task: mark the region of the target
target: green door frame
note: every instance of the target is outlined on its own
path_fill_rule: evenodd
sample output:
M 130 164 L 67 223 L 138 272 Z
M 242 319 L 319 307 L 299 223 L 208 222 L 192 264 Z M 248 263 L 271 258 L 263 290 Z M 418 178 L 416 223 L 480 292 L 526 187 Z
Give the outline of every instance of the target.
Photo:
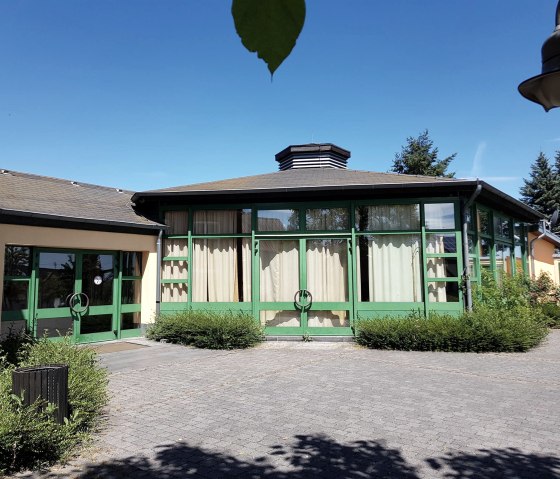
M 255 316 L 260 319 L 260 312 L 268 310 L 289 311 L 299 312 L 300 320 L 300 327 L 266 327 L 265 332 L 269 335 L 300 335 L 309 334 L 317 336 L 353 336 L 354 300 L 351 236 L 350 234 L 327 234 L 310 236 L 306 235 L 260 235 L 255 240 L 255 257 L 253 275 L 255 279 L 253 292 Z M 299 285 L 295 285 L 294 294 L 299 290 L 307 290 L 307 241 L 318 239 L 334 239 L 347 241 L 347 278 L 348 300 L 344 302 L 312 302 L 311 307 L 299 310 L 293 301 L 281 302 L 261 302 L 260 295 L 260 241 L 283 241 L 292 240 L 298 242 L 298 256 L 299 266 L 298 277 Z M 348 311 L 350 327 L 308 327 L 308 316 L 310 312 L 323 310 Z
M 28 326 L 33 335 L 37 337 L 38 322 L 43 319 L 60 318 L 72 319 L 72 339 L 76 342 L 82 343 L 112 340 L 120 338 L 120 292 L 119 253 L 115 251 L 65 249 L 35 248 L 33 262 L 34 281 L 33 286 L 32 314 L 30 316 L 32 323 Z M 85 254 L 94 254 L 111 255 L 113 259 L 113 302 L 109 305 L 89 306 L 84 314 L 75 313 L 67 306 L 55 308 L 38 308 L 40 283 L 39 264 L 40 253 L 54 253 L 75 254 L 74 290 L 68 293 L 82 293 L 83 260 Z M 111 330 L 97 333 L 80 334 L 81 317 L 103 314 L 111 314 Z M 60 340 L 62 337 L 53 337 L 52 340 Z

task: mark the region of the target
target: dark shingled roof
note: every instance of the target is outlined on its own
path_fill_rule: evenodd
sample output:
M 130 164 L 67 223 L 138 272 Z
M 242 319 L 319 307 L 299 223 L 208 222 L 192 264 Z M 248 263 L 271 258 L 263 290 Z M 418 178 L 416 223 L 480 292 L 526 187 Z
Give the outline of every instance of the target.
M 470 196 L 480 184 L 481 188 L 480 200 L 494 208 L 504 211 L 524 221 L 534 222 L 544 216 L 525 204 L 483 181 L 475 180 L 376 172 L 331 168 L 295 168 L 264 174 L 134 193 L 132 201 L 146 202 L 162 200 L 179 201 L 189 198 L 198 202 L 205 201 L 216 201 L 223 197 L 226 201 L 254 199 L 260 200 L 265 197 L 273 201 L 278 201 L 288 193 L 292 198 L 296 195 L 344 195 L 359 195 L 363 198 L 373 196 L 386 198 L 404 196 L 405 192 L 410 195 L 421 196 Z
M 422 184 L 431 183 L 446 183 L 459 181 L 452 178 L 448 178 L 414 175 L 404 175 L 393 173 L 384 173 L 346 169 L 326 168 L 297 168 L 289 170 L 257 175 L 175 187 L 148 191 L 135 194 L 141 196 L 146 194 L 200 192 L 219 191 L 239 191 L 272 190 L 358 186 L 386 185 L 390 184 L 399 185 L 418 183 Z
M 0 170 L 0 223 L 3 217 L 22 217 L 96 224 L 127 228 L 158 229 L 162 226 L 142 216 L 134 211 L 131 199 L 133 192 L 112 188 L 55 178 L 4 170 Z

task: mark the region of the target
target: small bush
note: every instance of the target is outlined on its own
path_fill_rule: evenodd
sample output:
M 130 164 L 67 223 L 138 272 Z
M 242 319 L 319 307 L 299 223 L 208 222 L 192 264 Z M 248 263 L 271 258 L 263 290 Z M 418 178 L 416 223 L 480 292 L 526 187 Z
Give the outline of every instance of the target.
M 166 340 L 172 343 L 195 346 L 199 348 L 216 349 L 241 349 L 251 347 L 262 341 L 264 336 L 262 328 L 251 315 L 243 312 L 235 313 L 231 311 L 225 312 L 203 311 L 189 310 L 172 314 L 160 315 L 148 329 L 146 337 L 157 341 Z
M 545 322 L 548 327 L 557 329 L 560 328 L 560 306 L 555 303 L 543 303 L 539 305 L 539 306 L 542 313 L 545 319 Z
M 76 347 L 67 338 L 57 343 L 43 339 L 31 343 L 24 341 L 16 355 L 19 364 L 10 364 L 3 357 L 0 361 L 0 475 L 14 472 L 24 469 L 33 469 L 51 464 L 66 457 L 78 444 L 87 439 L 89 431 L 96 426 L 102 407 L 106 404 L 107 396 L 106 392 L 107 374 L 97 363 L 95 353 L 89 349 Z M 69 405 L 71 413 L 70 420 L 61 426 L 53 420 L 53 406 L 37 403 L 30 406 L 23 405 L 22 400 L 11 393 L 12 384 L 11 373 L 16 366 L 28 366 L 54 363 L 63 363 L 69 365 Z

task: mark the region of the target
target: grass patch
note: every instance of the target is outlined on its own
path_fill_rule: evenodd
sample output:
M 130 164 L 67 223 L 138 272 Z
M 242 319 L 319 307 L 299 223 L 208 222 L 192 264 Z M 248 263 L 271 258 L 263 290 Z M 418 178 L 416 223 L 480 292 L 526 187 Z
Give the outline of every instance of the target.
M 57 342 L 52 342 L 45 339 L 35 340 L 23 339 L 15 355 L 13 349 L 15 338 L 6 338 L 10 341 L 0 344 L 3 355 L 0 360 L 0 474 L 7 474 L 26 469 L 35 469 L 52 464 L 68 457 L 77 446 L 89 438 L 89 433 L 97 426 L 101 411 L 107 400 L 106 386 L 108 373 L 97 364 L 96 354 L 90 349 L 78 348 L 67 339 Z M 14 367 L 55 363 L 69 364 L 69 397 L 70 419 L 62 426 L 53 420 L 53 407 L 38 403 L 28 406 L 23 405 L 21 399 L 11 393 L 12 383 L 11 374 Z M 7 360 L 6 348 L 10 353 L 11 362 Z
M 165 340 L 172 343 L 194 346 L 200 348 L 229 350 L 234 349 L 242 349 L 254 346 L 264 339 L 263 329 L 250 314 L 241 312 L 222 312 L 189 310 L 170 314 L 163 314 L 156 318 L 155 322 L 149 327 L 146 336 L 150 339 L 158 341 Z

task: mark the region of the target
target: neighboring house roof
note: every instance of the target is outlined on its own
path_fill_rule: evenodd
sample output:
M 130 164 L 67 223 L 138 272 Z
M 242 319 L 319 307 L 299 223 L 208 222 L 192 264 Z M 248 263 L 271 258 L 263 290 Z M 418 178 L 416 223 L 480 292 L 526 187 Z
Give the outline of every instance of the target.
M 552 244 L 557 248 L 560 248 L 560 236 L 556 235 L 556 234 L 549 231 L 545 231 L 544 235 L 541 239 L 546 241 Z M 536 237 L 538 237 L 543 234 L 543 232 L 542 227 L 539 227 L 538 231 L 530 232 Z
M 257 198 L 261 200 L 265 197 L 276 200 L 287 194 L 326 195 L 348 195 L 359 193 L 368 197 L 415 195 L 429 197 L 456 195 L 460 193 L 468 195 L 474 191 L 479 184 L 483 188 L 479 197 L 497 209 L 505 211 L 524 221 L 532 222 L 542 219 L 542 215 L 525 204 L 482 181 L 429 176 L 397 174 L 333 168 L 296 168 L 287 170 L 252 176 L 140 192 L 133 194 L 133 201 L 145 201 L 162 198 L 169 199 L 187 197 L 220 197 L 225 201 Z
M 146 218 L 135 211 L 131 200 L 132 192 L 118 189 L 61 179 L 5 170 L 0 170 L 0 223 L 17 221 L 25 223 L 44 220 L 108 226 L 124 228 L 159 229 L 163 226 Z

